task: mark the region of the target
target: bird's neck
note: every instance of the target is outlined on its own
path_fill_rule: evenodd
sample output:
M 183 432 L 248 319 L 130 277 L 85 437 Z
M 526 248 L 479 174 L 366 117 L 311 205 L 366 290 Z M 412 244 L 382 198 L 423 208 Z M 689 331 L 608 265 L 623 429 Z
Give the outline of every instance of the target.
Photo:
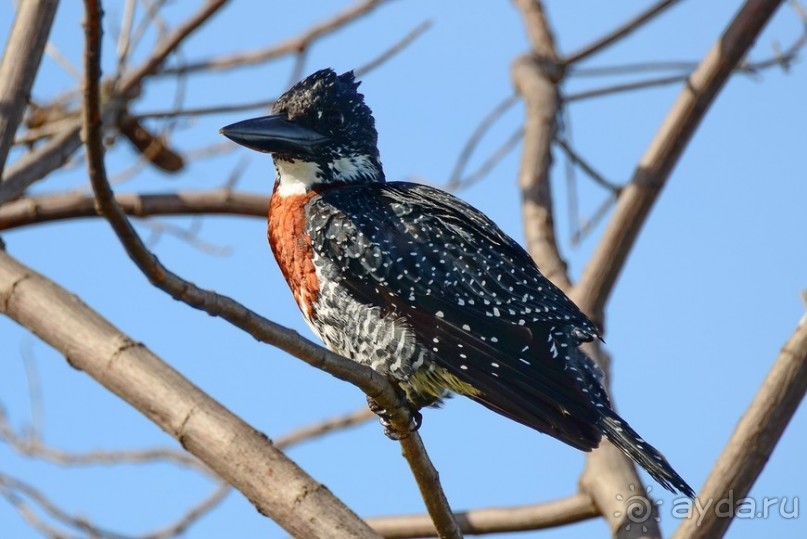
M 281 197 L 301 195 L 332 186 L 377 183 L 384 183 L 385 179 L 381 163 L 377 157 L 369 155 L 357 155 L 324 162 L 275 159 L 275 166 L 277 179 L 274 194 Z

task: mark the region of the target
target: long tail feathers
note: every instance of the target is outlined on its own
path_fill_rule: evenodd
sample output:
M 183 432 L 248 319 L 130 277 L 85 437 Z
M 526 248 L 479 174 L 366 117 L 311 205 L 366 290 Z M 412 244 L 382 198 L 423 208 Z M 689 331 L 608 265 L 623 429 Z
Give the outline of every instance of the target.
M 605 436 L 616 446 L 651 475 L 662 486 L 673 493 L 677 491 L 691 498 L 695 498 L 695 493 L 682 477 L 678 475 L 659 451 L 645 441 L 624 421 L 617 415 L 609 410 L 603 414 L 600 420 L 600 426 Z

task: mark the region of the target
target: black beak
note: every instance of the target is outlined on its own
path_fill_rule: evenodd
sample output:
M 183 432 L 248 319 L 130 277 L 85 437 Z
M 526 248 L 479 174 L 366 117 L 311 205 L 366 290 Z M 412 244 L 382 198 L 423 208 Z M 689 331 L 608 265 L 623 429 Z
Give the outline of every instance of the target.
M 238 144 L 260 152 L 270 153 L 311 154 L 314 148 L 329 138 L 315 131 L 304 127 L 288 119 L 285 115 L 279 114 L 240 121 L 224 127 L 220 129 L 220 133 Z

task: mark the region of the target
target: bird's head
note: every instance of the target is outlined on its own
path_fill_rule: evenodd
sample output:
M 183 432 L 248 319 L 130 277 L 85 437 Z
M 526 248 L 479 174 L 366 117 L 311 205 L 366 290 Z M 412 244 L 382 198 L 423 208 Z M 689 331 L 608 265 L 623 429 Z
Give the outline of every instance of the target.
M 342 184 L 383 182 L 384 178 L 377 147 L 377 134 L 371 109 L 364 103 L 364 96 L 356 90 L 359 85 L 351 71 L 338 76 L 332 69 L 323 69 L 312 74 L 293 86 L 276 101 L 272 115 L 241 121 L 222 128 L 220 132 L 235 142 L 254 150 L 273 154 L 278 177 L 278 191 L 282 194 L 302 194 L 314 187 L 330 184 Z

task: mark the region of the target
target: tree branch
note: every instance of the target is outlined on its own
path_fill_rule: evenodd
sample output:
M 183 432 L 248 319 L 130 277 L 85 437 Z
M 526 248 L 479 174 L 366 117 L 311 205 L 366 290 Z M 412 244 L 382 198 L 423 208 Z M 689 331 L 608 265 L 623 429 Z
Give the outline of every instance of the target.
M 41 147 L 17 160 L 7 171 L 0 184 L 0 205 L 23 194 L 28 187 L 65 163 L 81 145 L 81 132 L 82 124 L 80 118 L 69 123 L 61 133 L 55 136 Z M 115 96 L 106 100 L 102 111 L 105 122 L 110 122 L 116 117 L 121 106 L 120 97 L 128 94 L 138 86 L 144 78 L 153 72 L 182 42 L 186 38 L 220 8 L 227 0 L 209 0 L 199 11 L 178 27 L 165 40 L 160 42 L 146 61 L 134 70 L 122 76 L 115 87 Z
M 639 232 L 670 173 L 719 90 L 723 87 L 735 65 L 739 62 L 780 3 L 780 0 L 748 0 L 728 28 L 692 75 L 639 164 L 630 183 L 622 191 L 614 214 L 572 295 L 577 304 L 590 316 L 597 320 L 602 320 L 604 306 L 635 242 Z M 617 493 L 627 497 L 630 484 L 614 482 L 617 472 L 634 473 L 633 468 L 611 444 L 604 444 L 590 454 L 580 481 L 584 491 L 590 493 L 598 506 L 609 521 L 614 534 L 629 532 L 614 515 L 622 514 L 624 509 L 616 498 Z M 614 484 L 621 485 L 615 492 Z
M 366 407 L 361 408 L 344 416 L 329 418 L 315 424 L 303 427 L 286 434 L 274 440 L 275 446 L 281 449 L 285 449 L 289 447 L 324 435 L 331 432 L 353 426 L 359 425 L 377 417 Z
M 58 0 L 30 0 L 19 5 L 0 67 L 0 178 L 2 178 L 4 165 L 16 131 L 28 101 L 31 90 L 47 41 L 58 4 Z
M 193 32 L 206 22 L 225 4 L 228 0 L 208 0 L 205 4 L 192 16 L 175 29 L 166 39 L 158 43 L 151 55 L 142 64 L 132 71 L 123 75 L 121 79 L 116 85 L 115 90 L 118 95 L 127 96 L 147 75 L 153 75 L 168 56 Z
M 393 387 L 384 377 L 369 368 L 330 352 L 302 338 L 296 333 L 271 322 L 248 310 L 230 298 L 199 288 L 168 270 L 145 246 L 116 202 L 106 176 L 102 138 L 103 132 L 100 107 L 100 10 L 97 0 L 84 0 L 87 14 L 85 56 L 85 87 L 83 101 L 84 138 L 86 146 L 88 171 L 96 197 L 98 210 L 108 221 L 134 263 L 148 278 L 153 285 L 186 304 L 215 316 L 220 316 L 260 340 L 276 346 L 331 374 L 356 385 L 386 410 L 393 428 L 401 435 L 404 452 L 436 525 L 446 537 L 457 537 L 450 509 L 417 433 L 409 434 L 411 418 L 408 408 L 400 403 Z M 272 517 L 280 523 L 287 516 L 273 511 Z
M 145 347 L 122 333 L 72 294 L 0 251 L 0 311 L 19 323 L 65 355 L 71 365 L 89 375 L 140 411 L 228 482 L 236 487 L 264 514 L 270 515 L 294 536 L 323 537 L 342 532 L 342 537 L 376 537 L 364 523 L 325 488 L 310 477 L 269 442 L 267 438 L 204 393 Z
M 782 0 L 748 0 L 723 34 L 691 76 L 638 165 L 631 181 L 623 190 L 613 216 L 604 233 L 575 290 L 575 297 L 579 305 L 591 316 L 599 319 L 608 298 L 647 217 L 671 172 L 711 104 L 737 64 L 741 60 Z
M 414 431 L 400 440 L 403 455 L 417 480 L 419 489 L 438 537 L 442 539 L 461 539 L 463 536 L 456 518 L 450 507 L 439 480 L 439 474 L 431 462 L 418 432 Z
M 295 54 L 307 48 L 313 41 L 327 34 L 340 29 L 348 23 L 353 21 L 370 12 L 389 0 L 363 0 L 331 18 L 309 28 L 301 35 L 265 49 L 243 53 L 222 56 L 174 67 L 165 68 L 160 71 L 160 75 L 186 74 L 201 71 L 212 71 L 229 69 L 263 63 L 288 54 Z
M 705 503 L 711 500 L 713 509 L 721 500 L 741 500 L 745 498 L 764 467 L 807 391 L 807 322 L 802 320 L 781 351 L 763 383 L 746 412 L 740 420 L 697 497 Z M 694 539 L 722 537 L 731 523 L 737 507 L 731 507 L 730 515 L 726 516 L 722 511 L 709 510 L 701 514 L 694 505 L 688 518 L 682 522 L 673 537 L 683 539 Z
M 512 507 L 476 509 L 455 513 L 462 533 L 475 535 L 545 529 L 578 522 L 597 517 L 600 513 L 586 494 L 576 494 L 570 497 L 544 503 Z M 405 515 L 401 516 L 377 517 L 366 520 L 373 528 L 387 539 L 405 539 L 421 537 L 433 537 L 437 534 L 428 515 Z
M 571 286 L 566 264 L 559 253 L 554 226 L 551 187 L 549 173 L 552 162 L 551 145 L 557 130 L 556 118 L 561 105 L 557 85 L 563 76 L 563 71 L 559 64 L 553 38 L 540 2 L 533 0 L 516 0 L 516 5 L 520 9 L 532 47 L 532 55 L 517 58 L 512 65 L 511 74 L 517 92 L 523 96 L 525 104 L 524 136 L 518 182 L 522 195 L 522 209 L 527 249 L 546 277 L 567 292 Z
M 460 186 L 467 183 L 467 179 L 464 179 L 463 174 L 477 146 L 483 137 L 493 124 L 497 121 L 516 103 L 521 99 L 517 93 L 509 96 L 499 103 L 481 120 L 479 124 L 470 135 L 458 157 L 453 170 L 445 188 L 450 191 L 454 191 L 460 188 Z M 520 134 L 519 140 L 524 135 Z
M 432 22 L 427 19 L 414 28 L 399 40 L 387 49 L 383 51 L 379 55 L 363 65 L 354 69 L 354 74 L 357 79 L 361 78 L 369 72 L 375 69 L 396 55 L 410 45 L 432 26 Z
M 670 7 L 676 4 L 680 0 L 662 0 L 631 20 L 613 30 L 593 43 L 584 47 L 580 50 L 567 56 L 562 62 L 567 65 L 579 62 L 599 52 L 623 38 L 639 28 Z

